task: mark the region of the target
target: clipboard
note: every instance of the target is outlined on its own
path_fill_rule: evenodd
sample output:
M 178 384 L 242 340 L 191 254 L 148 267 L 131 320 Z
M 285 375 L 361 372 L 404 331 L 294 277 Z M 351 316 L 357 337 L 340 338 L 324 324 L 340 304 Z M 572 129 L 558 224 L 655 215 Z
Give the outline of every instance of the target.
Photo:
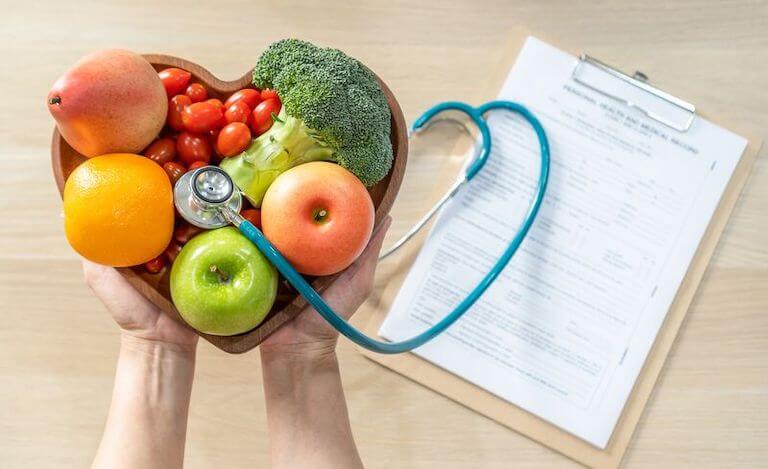
M 518 407 L 411 353 L 399 355 L 380 355 L 359 348 L 364 356 L 441 394 L 586 466 L 598 468 L 614 468 L 619 466 L 666 359 L 719 239 L 749 174 L 754 161 L 761 147 L 761 142 L 749 133 L 738 131 L 748 139 L 748 144 L 737 165 L 701 240 L 684 278 L 628 398 L 606 448 L 602 450 Z M 657 109 L 643 109 L 630 99 L 601 88 L 597 91 L 618 101 L 677 131 L 686 132 L 698 112 L 694 105 L 650 85 L 645 74 L 638 72 L 630 76 L 586 54 L 576 54 L 556 42 L 536 34 L 547 42 L 580 58 L 572 76 L 575 81 L 587 80 L 582 73 L 591 66 L 633 88 L 653 95 L 666 106 L 670 106 L 680 119 L 672 119 L 667 115 L 660 115 Z M 369 301 L 368 316 L 362 320 L 363 330 L 371 336 L 378 337 L 378 330 L 405 278 L 429 230 L 421 230 L 401 251 L 392 265 L 384 265 L 386 287 Z M 495 97 L 529 33 L 525 31 L 513 31 L 509 44 L 504 48 L 498 71 L 491 76 L 488 85 L 473 102 L 483 102 Z M 435 183 L 437 190 L 451 186 L 461 166 L 454 162 Z M 451 156 L 466 153 L 470 146 L 466 143 L 456 145 Z M 446 161 L 457 161 L 455 157 Z M 440 196 L 438 191 L 433 200 Z

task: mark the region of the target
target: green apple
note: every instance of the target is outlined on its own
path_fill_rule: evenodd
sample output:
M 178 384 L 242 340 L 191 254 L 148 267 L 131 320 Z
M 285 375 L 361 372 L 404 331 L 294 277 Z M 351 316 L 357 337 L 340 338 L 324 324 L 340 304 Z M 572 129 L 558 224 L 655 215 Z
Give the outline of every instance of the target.
M 232 227 L 226 227 L 198 234 L 185 245 L 173 263 L 170 278 L 171 295 L 174 303 L 183 318 L 190 326 L 203 333 L 226 336 L 244 333 L 254 328 L 266 317 L 276 298 L 278 279 L 277 271 L 253 244 Z

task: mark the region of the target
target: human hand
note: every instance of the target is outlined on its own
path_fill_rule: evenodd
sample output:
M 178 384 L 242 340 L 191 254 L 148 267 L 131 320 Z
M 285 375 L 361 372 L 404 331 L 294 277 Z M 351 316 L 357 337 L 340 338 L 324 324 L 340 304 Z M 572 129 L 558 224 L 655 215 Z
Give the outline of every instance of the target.
M 339 333 L 323 319 L 311 306 L 307 306 L 298 316 L 272 334 L 260 345 L 262 357 L 276 355 L 306 358 L 317 358 L 334 354 Z M 339 277 L 322 295 L 326 302 L 343 317 L 348 320 L 371 293 L 373 285 L 375 270 L 384 237 L 391 222 L 391 217 L 386 217 L 380 224 L 372 235 L 370 242 L 358 259 L 345 271 Z
M 83 259 L 83 269 L 85 278 L 88 285 L 109 311 L 115 321 L 120 327 L 124 337 L 148 342 L 157 345 L 166 346 L 175 350 L 194 352 L 199 336 L 189 327 L 175 320 L 163 312 L 134 288 L 118 271 L 113 268 L 94 263 Z
M 83 260 L 83 269 L 86 282 L 106 307 L 122 330 L 121 344 L 111 405 L 103 436 L 93 463 L 92 468 L 121 468 L 126 467 L 159 468 L 182 467 L 183 460 L 188 411 L 194 374 L 197 334 L 191 329 L 168 316 L 142 295 L 115 269 Z

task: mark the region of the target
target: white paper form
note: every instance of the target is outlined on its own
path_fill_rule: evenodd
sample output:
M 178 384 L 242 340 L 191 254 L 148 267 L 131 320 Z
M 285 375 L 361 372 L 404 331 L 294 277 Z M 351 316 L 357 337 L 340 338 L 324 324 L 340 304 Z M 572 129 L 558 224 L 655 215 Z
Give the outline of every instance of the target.
M 538 218 L 514 259 L 472 309 L 448 331 L 414 353 L 600 448 L 605 447 L 702 236 L 748 141 L 697 116 L 688 133 L 678 133 L 570 79 L 578 59 L 534 38 L 528 38 L 498 97 L 523 103 L 540 118 L 551 142 L 552 160 L 549 188 Z M 539 168 L 538 143 L 530 127 L 519 117 L 501 110 L 490 118 L 494 149 L 486 166 L 440 215 L 379 332 L 390 341 L 406 339 L 438 321 L 466 295 L 486 273 L 516 231 L 534 191 Z

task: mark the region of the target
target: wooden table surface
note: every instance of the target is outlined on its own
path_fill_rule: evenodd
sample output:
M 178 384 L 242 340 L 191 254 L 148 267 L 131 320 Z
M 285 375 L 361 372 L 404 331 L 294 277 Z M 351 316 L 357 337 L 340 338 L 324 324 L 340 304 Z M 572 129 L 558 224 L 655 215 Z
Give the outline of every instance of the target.
M 81 55 L 99 48 L 119 46 L 142 52 L 162 52 L 189 58 L 223 78 L 236 78 L 252 65 L 265 45 L 284 36 L 296 36 L 343 49 L 365 62 L 389 83 L 409 119 L 439 100 L 464 98 L 493 66 L 510 27 L 524 27 L 629 70 L 640 68 L 656 83 L 671 90 L 686 90 L 683 96 L 724 121 L 756 127 L 760 138 L 768 139 L 768 3 L 753 1 L 538 2 L 426 1 L 349 2 L 234 2 L 68 1 L 28 2 L 1 0 L 0 53 L 5 63 L 0 74 L 0 170 L 0 316 L 0 466 L 19 468 L 87 467 L 98 443 L 109 403 L 119 334 L 103 307 L 83 284 L 78 261 L 63 237 L 60 207 L 49 164 L 49 139 L 53 123 L 43 102 L 51 83 Z M 626 467 L 767 467 L 768 461 L 768 164 L 764 154 L 757 162 L 625 458 Z M 340 345 L 342 369 L 356 440 L 367 466 L 392 468 L 471 467 L 572 467 L 574 462 L 366 360 L 347 343 Z M 267 438 L 257 353 L 229 356 L 201 342 L 187 445 L 187 467 L 267 467 Z M 422 191 L 437 162 L 427 159 L 410 165 L 405 190 Z M 403 196 L 396 207 L 394 234 L 417 217 L 417 197 Z

